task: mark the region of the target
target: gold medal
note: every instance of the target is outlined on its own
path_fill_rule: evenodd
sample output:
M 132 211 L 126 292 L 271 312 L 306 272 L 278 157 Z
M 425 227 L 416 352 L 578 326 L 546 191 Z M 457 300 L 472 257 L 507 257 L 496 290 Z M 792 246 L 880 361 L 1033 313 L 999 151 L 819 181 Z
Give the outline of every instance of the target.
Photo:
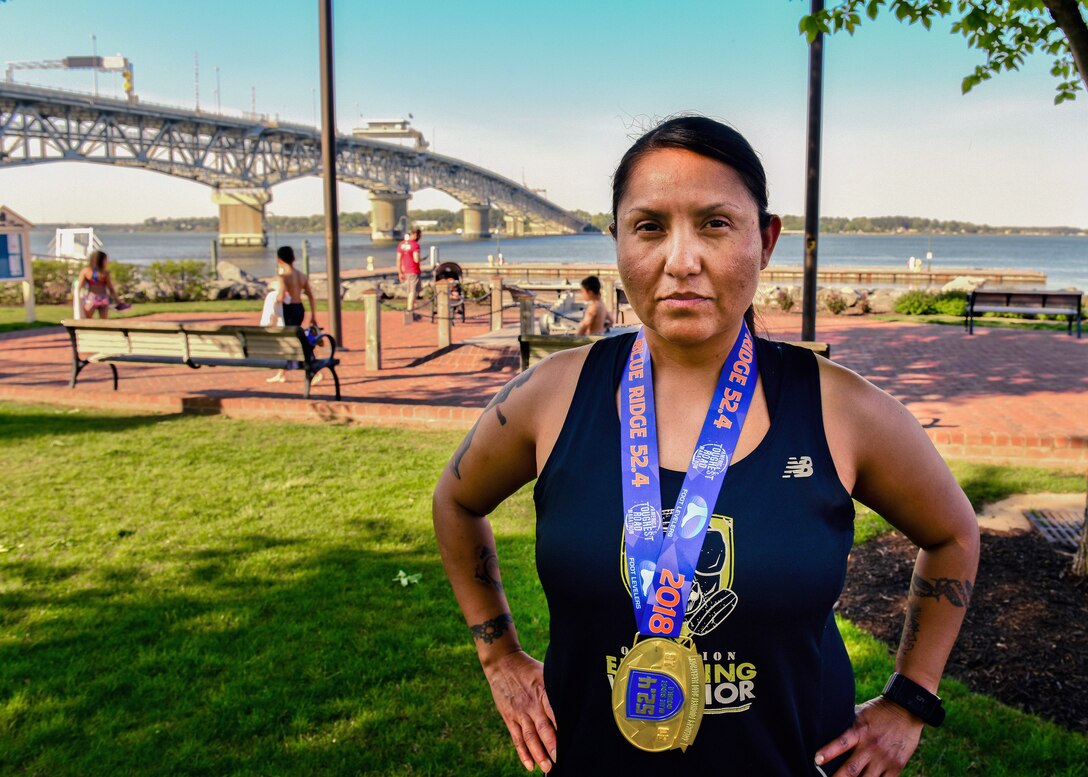
M 704 710 L 703 685 L 703 664 L 692 639 L 683 636 L 677 640 L 653 637 L 639 641 L 636 634 L 636 642 L 619 665 L 613 684 L 612 699 L 614 717 L 622 735 L 637 748 L 650 752 L 659 752 L 679 748 L 683 751 L 692 743 L 697 733 Z

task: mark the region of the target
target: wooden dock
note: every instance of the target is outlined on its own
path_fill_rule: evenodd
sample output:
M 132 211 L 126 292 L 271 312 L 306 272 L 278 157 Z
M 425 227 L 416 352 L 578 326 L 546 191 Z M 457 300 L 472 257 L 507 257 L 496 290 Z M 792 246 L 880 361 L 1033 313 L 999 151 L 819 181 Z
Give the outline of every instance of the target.
M 930 270 L 912 271 L 889 266 L 829 266 L 818 268 L 817 281 L 818 285 L 893 286 L 916 288 L 940 287 L 960 276 L 984 278 L 989 285 L 1024 287 L 1046 287 L 1046 274 L 1041 271 L 997 268 L 940 267 Z M 482 282 L 495 275 L 503 276 L 508 282 L 530 284 L 534 282 L 565 283 L 577 287 L 582 278 L 594 273 L 603 279 L 618 276 L 615 264 L 588 263 L 529 263 L 492 266 L 482 263 L 461 263 L 467 279 Z M 800 285 L 803 277 L 803 266 L 773 263 L 761 273 L 761 282 L 783 285 Z
M 822 286 L 895 287 L 919 288 L 940 287 L 958 277 L 983 278 L 990 286 L 1034 287 L 1045 288 L 1047 281 L 1046 274 L 1039 271 L 1004 268 L 939 267 L 931 270 L 911 271 L 889 266 L 829 266 L 818 268 L 817 283 Z M 594 263 L 524 263 L 493 266 L 483 262 L 461 263 L 467 281 L 487 283 L 492 276 L 501 276 L 510 284 L 561 284 L 578 288 L 581 279 L 589 275 L 596 275 L 603 279 L 618 278 L 616 264 Z M 761 282 L 789 286 L 802 284 L 803 268 L 800 264 L 771 264 L 761 275 Z M 342 280 L 397 280 L 396 267 L 384 266 L 369 271 L 362 268 L 342 271 Z M 314 278 L 323 278 L 325 273 L 314 273 Z M 425 266 L 424 275 L 429 273 Z

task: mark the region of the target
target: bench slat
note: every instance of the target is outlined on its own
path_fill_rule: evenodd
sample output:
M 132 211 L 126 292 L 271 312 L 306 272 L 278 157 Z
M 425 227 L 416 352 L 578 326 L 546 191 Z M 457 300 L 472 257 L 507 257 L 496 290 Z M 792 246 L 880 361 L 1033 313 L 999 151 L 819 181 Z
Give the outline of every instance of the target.
M 1041 314 L 1052 315 L 1077 315 L 1076 309 L 1056 308 L 1030 307 L 982 305 L 975 305 L 972 309 L 975 313 L 984 312 L 1013 313 L 1041 315 Z
M 211 357 L 201 357 L 192 359 L 194 365 L 214 367 L 216 366 L 275 369 L 285 369 L 297 363 L 297 360 L 285 359 L 258 359 L 250 358 L 242 359 Z
M 214 357 L 226 359 L 240 359 L 245 358 L 245 352 L 242 341 L 239 337 L 233 334 L 219 334 L 189 333 L 188 338 L 190 354 L 193 359 Z
M 139 354 L 171 355 L 184 356 L 184 336 L 178 333 L 161 332 L 130 331 L 129 336 L 130 353 L 134 355 Z
M 246 335 L 246 350 L 249 358 L 281 358 L 299 361 L 305 360 L 301 345 L 297 337 L 267 336 L 259 334 L 251 335 Z
M 124 333 L 119 331 L 114 332 L 104 331 L 77 331 L 77 343 L 80 350 L 86 352 L 94 351 L 99 352 L 128 353 L 128 340 Z
M 94 363 L 103 362 L 119 362 L 161 364 L 180 365 L 186 364 L 185 360 L 179 355 L 161 355 L 144 353 L 137 355 L 115 354 L 97 354 L 88 360 Z

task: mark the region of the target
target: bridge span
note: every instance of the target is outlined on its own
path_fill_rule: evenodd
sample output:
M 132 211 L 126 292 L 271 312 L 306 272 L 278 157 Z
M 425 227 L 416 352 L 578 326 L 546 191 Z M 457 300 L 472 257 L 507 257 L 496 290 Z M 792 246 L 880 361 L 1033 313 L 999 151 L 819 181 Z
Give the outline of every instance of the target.
M 220 207 L 220 241 L 225 245 L 262 245 L 267 242 L 263 208 L 271 199 L 271 186 L 287 181 L 322 174 L 321 130 L 253 114 L 236 117 L 0 81 L 0 169 L 60 161 L 78 161 L 139 168 L 200 182 L 214 188 L 212 198 Z M 457 159 L 368 138 L 340 135 L 337 139 L 337 179 L 370 191 L 372 235 L 376 240 L 395 240 L 406 222 L 408 200 L 412 192 L 433 187 L 452 196 L 464 205 L 464 237 L 488 237 L 490 208 L 502 209 L 510 237 L 523 234 L 527 222 L 531 231 L 554 234 L 582 231 L 586 223 L 537 193 L 498 174 Z

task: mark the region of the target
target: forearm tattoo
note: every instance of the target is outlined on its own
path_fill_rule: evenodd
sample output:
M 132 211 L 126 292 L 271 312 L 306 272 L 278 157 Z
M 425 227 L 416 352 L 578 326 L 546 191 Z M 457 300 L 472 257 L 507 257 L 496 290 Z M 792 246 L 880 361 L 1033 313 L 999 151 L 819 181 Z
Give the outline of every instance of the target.
M 490 644 L 504 635 L 509 629 L 513 622 L 512 616 L 508 613 L 503 613 L 495 618 L 469 627 L 474 639 L 483 641 L 486 644 Z
M 509 396 L 513 389 L 525 384 L 531 377 L 537 365 L 535 365 L 507 383 L 496 395 L 487 406 L 480 418 L 468 433 L 455 453 L 452 460 L 452 468 L 456 479 L 462 479 L 460 467 L 462 461 L 471 446 L 472 440 L 479 424 L 488 411 L 494 408 L 500 425 L 505 426 L 508 420 L 501 410 L 501 405 Z
M 477 558 L 477 564 L 475 570 L 475 578 L 480 584 L 498 591 L 502 591 L 497 555 L 491 547 L 482 544 L 478 547 Z
M 909 652 L 915 647 L 919 628 L 919 620 L 920 608 L 916 602 L 911 602 L 908 606 L 901 639 L 901 647 L 904 652 Z
M 915 574 L 912 578 L 911 585 L 911 594 L 920 598 L 932 598 L 939 601 L 943 598 L 948 600 L 954 606 L 963 608 L 968 606 L 974 588 L 970 580 L 961 580 L 950 578 L 936 578 L 928 580 Z

